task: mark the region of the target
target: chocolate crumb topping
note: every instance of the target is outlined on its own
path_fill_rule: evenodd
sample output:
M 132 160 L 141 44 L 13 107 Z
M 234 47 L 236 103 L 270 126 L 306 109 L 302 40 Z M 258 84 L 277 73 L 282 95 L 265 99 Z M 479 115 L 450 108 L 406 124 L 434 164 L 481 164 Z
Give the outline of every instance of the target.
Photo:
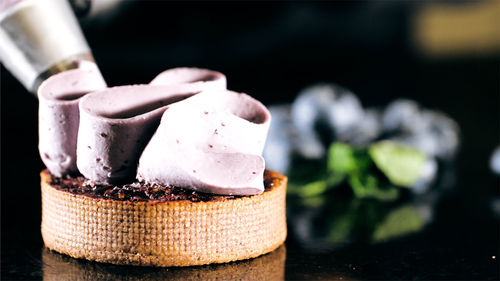
M 140 202 L 150 201 L 161 202 L 184 200 L 195 202 L 222 201 L 249 196 L 223 195 L 219 195 L 194 191 L 179 187 L 171 186 L 164 186 L 153 184 L 149 184 L 136 181 L 132 183 L 122 185 L 102 184 L 98 184 L 81 176 L 70 176 L 58 177 L 51 175 L 49 184 L 59 190 L 65 191 L 74 194 L 87 196 L 92 198 L 103 199 L 109 199 L 121 201 Z M 279 175 L 274 172 L 266 170 L 264 174 L 264 182 L 265 192 L 269 190 L 282 179 Z

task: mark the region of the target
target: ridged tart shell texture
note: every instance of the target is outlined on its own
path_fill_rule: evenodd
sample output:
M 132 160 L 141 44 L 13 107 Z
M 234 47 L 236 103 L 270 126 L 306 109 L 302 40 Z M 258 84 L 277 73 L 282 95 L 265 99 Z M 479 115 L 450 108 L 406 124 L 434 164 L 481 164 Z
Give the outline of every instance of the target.
M 120 201 L 109 199 L 98 199 L 82 195 L 78 195 L 57 189 L 50 185 L 51 175 L 44 170 L 41 174 L 42 204 L 42 219 L 41 232 L 46 247 L 75 258 L 82 258 L 94 261 L 124 265 L 159 266 L 187 266 L 220 263 L 253 258 L 272 251 L 280 246 L 285 240 L 287 234 L 285 209 L 286 177 L 271 171 L 273 179 L 272 187 L 261 194 L 257 195 L 219 201 L 193 202 L 187 200 L 162 202 L 149 201 L 143 202 Z

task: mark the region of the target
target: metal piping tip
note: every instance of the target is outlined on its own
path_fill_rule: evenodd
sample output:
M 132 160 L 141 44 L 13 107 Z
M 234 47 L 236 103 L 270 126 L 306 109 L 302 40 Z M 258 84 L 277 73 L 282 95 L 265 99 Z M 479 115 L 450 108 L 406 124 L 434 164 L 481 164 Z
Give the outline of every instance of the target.
M 0 8 L 0 61 L 30 92 L 35 93 L 41 82 L 53 74 L 78 67 L 78 61 L 85 60 L 94 61 L 89 47 L 69 3 L 65 0 L 22 0 L 9 2 Z

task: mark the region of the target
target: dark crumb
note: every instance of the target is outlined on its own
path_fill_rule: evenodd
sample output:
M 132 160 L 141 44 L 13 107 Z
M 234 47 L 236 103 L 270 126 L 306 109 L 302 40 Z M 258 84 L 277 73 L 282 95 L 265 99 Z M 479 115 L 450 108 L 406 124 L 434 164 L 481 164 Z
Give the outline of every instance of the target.
M 136 181 L 132 183 L 121 185 L 103 184 L 99 184 L 87 179 L 81 176 L 69 176 L 59 177 L 51 176 L 51 180 L 49 184 L 59 190 L 65 191 L 74 194 L 87 196 L 92 198 L 103 199 L 111 199 L 120 201 L 141 202 L 151 201 L 160 202 L 187 200 L 195 202 L 221 201 L 244 197 L 246 196 L 218 195 L 193 191 L 179 187 L 175 187 L 163 186 Z M 266 171 L 264 175 L 264 185 L 266 191 L 275 185 L 280 179 L 274 176 L 272 172 Z

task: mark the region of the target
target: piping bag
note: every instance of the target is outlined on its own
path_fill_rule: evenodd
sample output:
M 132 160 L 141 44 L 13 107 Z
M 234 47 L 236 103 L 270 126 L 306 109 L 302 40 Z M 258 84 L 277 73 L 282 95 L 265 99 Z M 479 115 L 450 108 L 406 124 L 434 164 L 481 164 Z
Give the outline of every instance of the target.
M 87 61 L 94 62 L 93 56 L 70 4 L 67 0 L 0 0 L 0 61 L 24 86 L 27 90 L 35 94 L 40 83 L 53 74 L 80 67 L 81 63 Z

